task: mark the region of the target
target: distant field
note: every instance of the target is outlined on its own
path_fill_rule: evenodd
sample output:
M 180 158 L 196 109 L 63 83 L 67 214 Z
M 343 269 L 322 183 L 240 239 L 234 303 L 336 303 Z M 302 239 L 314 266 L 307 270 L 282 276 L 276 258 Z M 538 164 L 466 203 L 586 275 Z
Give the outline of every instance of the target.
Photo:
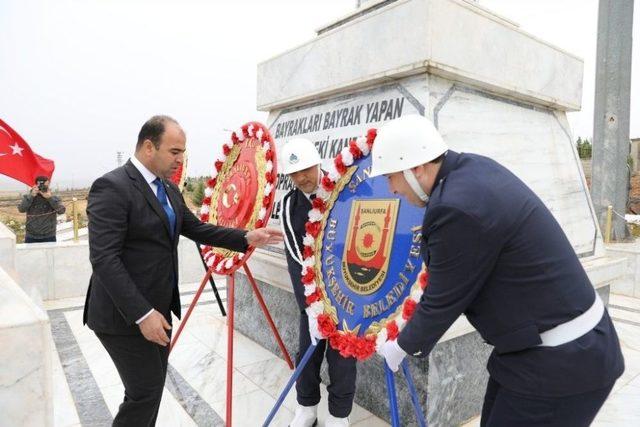
M 14 199 L 20 197 L 21 193 L 17 191 L 0 191 L 0 200 L 10 199 Z
M 19 212 L 17 208 L 24 193 L 18 192 L 0 191 L 0 221 L 6 223 L 11 220 L 15 221 L 24 222 L 25 218 L 25 214 Z M 88 189 L 54 192 L 54 194 L 60 197 L 67 210 L 66 211 L 68 218 L 71 218 L 72 210 L 72 200 L 74 196 L 78 199 L 77 208 L 81 218 L 86 220 L 86 201 Z

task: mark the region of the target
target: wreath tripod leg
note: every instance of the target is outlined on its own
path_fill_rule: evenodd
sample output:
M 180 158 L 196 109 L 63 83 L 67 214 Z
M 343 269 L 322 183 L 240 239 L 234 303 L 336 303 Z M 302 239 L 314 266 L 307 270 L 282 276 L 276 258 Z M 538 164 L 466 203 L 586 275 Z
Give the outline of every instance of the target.
M 234 326 L 234 295 L 235 279 L 234 274 L 227 276 L 228 311 L 227 322 L 228 326 L 227 349 L 227 379 L 226 402 L 226 426 L 231 427 L 232 423 L 232 392 L 233 386 L 232 381 L 233 377 L 233 348 Z
M 212 269 L 208 269 L 189 307 L 187 312 L 182 320 L 174 337 L 170 344 L 169 353 L 172 351 L 185 326 L 202 293 L 204 288 L 212 273 Z
M 290 379 L 281 393 L 279 397 L 264 423 L 263 422 L 263 427 L 267 427 L 271 422 L 284 401 L 288 393 L 294 384 L 301 374 L 304 368 L 313 354 L 316 348 L 315 344 L 311 343 L 300 362 L 293 373 Z
M 389 400 L 390 412 L 391 421 L 392 427 L 400 427 L 399 415 L 398 410 L 397 398 L 395 386 L 395 381 L 393 373 L 385 361 L 384 360 L 384 365 L 387 388 Z
M 427 427 L 427 423 L 421 406 L 419 400 L 412 376 L 409 369 L 408 363 L 406 357 L 401 364 L 403 373 L 407 382 L 409 392 L 414 410 L 419 427 Z
M 275 325 L 268 309 L 265 303 L 261 293 L 249 268 L 246 263 L 243 266 L 253 290 L 263 312 L 286 361 L 290 369 L 294 369 L 294 365 Z

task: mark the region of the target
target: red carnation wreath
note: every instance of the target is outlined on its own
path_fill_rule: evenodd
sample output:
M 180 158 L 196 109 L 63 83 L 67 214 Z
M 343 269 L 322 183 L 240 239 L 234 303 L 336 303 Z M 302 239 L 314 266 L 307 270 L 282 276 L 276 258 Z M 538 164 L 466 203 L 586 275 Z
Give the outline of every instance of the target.
M 265 126 L 257 122 L 249 122 L 231 134 L 230 140 L 223 145 L 223 155 L 214 162 L 214 170 L 204 190 L 204 196 L 200 210 L 200 219 L 205 222 L 219 223 L 216 210 L 219 205 L 213 206 L 217 198 L 225 196 L 226 189 L 222 188 L 226 175 L 235 162 L 242 148 L 242 144 L 252 144 L 255 149 L 255 156 L 262 166 L 257 172 L 255 178 L 257 182 L 256 199 L 252 200 L 251 211 L 247 214 L 251 217 L 246 224 L 233 225 L 250 230 L 265 227 L 272 210 L 275 193 L 276 169 L 276 158 L 273 138 Z M 238 253 L 209 246 L 204 246 L 201 251 L 207 266 L 214 269 L 217 274 L 230 274 L 243 264 L 243 259 L 251 253 L 254 248 L 249 248 L 245 254 Z M 243 194 L 236 194 L 237 198 Z
M 323 285 L 318 285 L 316 277 L 322 273 L 317 270 L 315 258 L 316 239 L 320 233 L 323 215 L 327 208 L 327 203 L 336 188 L 336 184 L 354 162 L 364 156 L 369 155 L 377 134 L 376 129 L 370 129 L 365 135 L 351 141 L 334 159 L 333 164 L 335 168 L 323 177 L 311 210 L 309 211 L 304 240 L 302 276 L 301 280 L 305 288 L 307 311 L 311 321 L 317 321 L 318 329 L 324 338 L 328 339 L 331 347 L 339 351 L 343 357 L 354 357 L 359 360 L 364 360 L 368 358 L 388 340 L 395 340 L 407 321 L 411 318 L 424 291 L 428 284 L 428 273 L 424 265 L 410 294 L 404 301 L 401 311 L 389 317 L 382 328 L 376 333 L 369 333 L 359 337 L 355 332 L 339 330 L 336 320 L 325 308 L 325 303 L 328 299 Z

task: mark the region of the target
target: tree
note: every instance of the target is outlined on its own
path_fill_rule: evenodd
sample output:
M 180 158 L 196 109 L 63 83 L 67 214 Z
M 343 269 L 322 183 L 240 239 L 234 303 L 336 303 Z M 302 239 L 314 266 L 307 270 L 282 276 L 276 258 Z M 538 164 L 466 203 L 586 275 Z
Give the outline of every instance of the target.
M 192 201 L 196 206 L 200 206 L 204 197 L 204 182 L 201 180 L 199 180 L 195 187 L 195 189 L 192 195 Z
M 194 190 L 193 183 L 193 179 L 191 178 L 186 178 L 185 183 L 185 190 L 190 193 L 191 192 Z
M 589 140 L 585 138 L 585 139 L 582 145 L 583 157 L 583 158 L 587 159 L 591 159 L 592 155 L 592 145 L 590 141 Z
M 592 148 L 590 141 L 586 137 L 584 140 L 580 137 L 579 137 L 576 143 L 576 147 L 580 158 L 583 159 L 589 159 L 591 158 Z

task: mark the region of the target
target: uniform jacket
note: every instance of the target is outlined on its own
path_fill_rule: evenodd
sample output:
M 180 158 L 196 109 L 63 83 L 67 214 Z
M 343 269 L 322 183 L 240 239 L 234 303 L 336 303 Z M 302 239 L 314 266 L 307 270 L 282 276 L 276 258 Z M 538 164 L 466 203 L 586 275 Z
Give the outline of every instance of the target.
M 559 224 L 541 200 L 519 179 L 503 166 L 486 157 L 449 151 L 444 160 L 427 206 L 422 229 L 422 256 L 429 270 L 429 284 L 413 316 L 399 336 L 398 343 L 407 353 L 426 356 L 453 322 L 463 313 L 485 341 L 495 347 L 487 364 L 490 375 L 503 386 L 514 391 L 534 395 L 560 396 L 581 393 L 610 385 L 625 369 L 616 332 L 607 312 L 592 331 L 573 341 L 556 347 L 536 347 L 541 343 L 540 334 L 585 312 L 594 303 L 595 291 L 574 250 Z

